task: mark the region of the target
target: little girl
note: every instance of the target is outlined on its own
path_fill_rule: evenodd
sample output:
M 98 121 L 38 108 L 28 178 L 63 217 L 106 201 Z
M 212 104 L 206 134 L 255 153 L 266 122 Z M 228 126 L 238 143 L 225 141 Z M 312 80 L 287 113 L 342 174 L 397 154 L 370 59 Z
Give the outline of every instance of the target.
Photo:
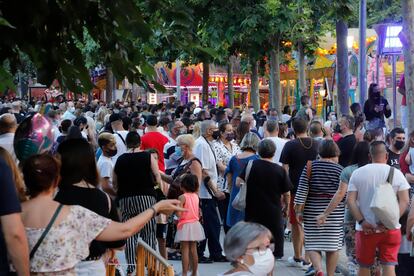
M 182 257 L 182 276 L 186 276 L 188 274 L 190 258 L 192 263 L 192 276 L 196 276 L 198 267 L 197 242 L 205 239 L 204 231 L 202 226 L 199 221 L 200 215 L 198 191 L 199 185 L 197 177 L 192 174 L 186 174 L 181 181 L 181 190 L 185 193 L 178 198 L 181 202 L 180 206 L 185 208 L 188 211 L 184 212 L 178 213 L 179 218 L 177 226 L 177 230 L 175 238 L 175 242 L 180 242 Z

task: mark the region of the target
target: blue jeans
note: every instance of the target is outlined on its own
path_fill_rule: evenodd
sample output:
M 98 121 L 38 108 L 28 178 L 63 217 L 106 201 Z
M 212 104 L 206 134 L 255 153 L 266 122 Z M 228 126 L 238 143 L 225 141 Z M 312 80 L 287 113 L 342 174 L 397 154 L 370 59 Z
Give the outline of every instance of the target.
M 215 199 L 201 199 L 201 205 L 203 220 L 203 225 L 206 237 L 206 240 L 200 242 L 198 249 L 198 254 L 200 257 L 204 255 L 204 250 L 205 252 L 207 241 L 210 254 L 210 258 L 217 258 L 222 256 L 222 250 L 219 239 L 220 237 L 220 231 L 221 227 L 216 206 L 217 206 Z

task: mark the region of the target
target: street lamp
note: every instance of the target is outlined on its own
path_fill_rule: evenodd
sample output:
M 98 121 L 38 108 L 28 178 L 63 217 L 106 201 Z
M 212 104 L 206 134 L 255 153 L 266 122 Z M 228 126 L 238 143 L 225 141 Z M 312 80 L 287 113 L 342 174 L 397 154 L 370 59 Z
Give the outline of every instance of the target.
M 392 58 L 392 76 L 393 98 L 393 109 L 394 125 L 394 129 L 396 126 L 396 120 L 397 116 L 396 103 L 396 56 L 401 54 L 403 46 L 399 37 L 399 35 L 402 31 L 402 26 L 393 24 L 381 24 L 374 26 L 379 38 L 377 49 L 378 55 L 390 55 Z

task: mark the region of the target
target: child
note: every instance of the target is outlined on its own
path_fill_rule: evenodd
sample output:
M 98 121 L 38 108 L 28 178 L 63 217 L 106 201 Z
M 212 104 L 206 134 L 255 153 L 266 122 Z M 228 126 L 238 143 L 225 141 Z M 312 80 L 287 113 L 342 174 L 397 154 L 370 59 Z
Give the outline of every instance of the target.
M 175 242 L 180 242 L 182 257 L 182 276 L 186 276 L 189 269 L 189 261 L 191 258 L 192 264 L 192 276 L 196 276 L 198 267 L 197 242 L 205 239 L 204 231 L 202 226 L 199 221 L 200 217 L 199 200 L 198 193 L 199 185 L 197 177 L 191 174 L 187 174 L 182 178 L 181 185 L 181 190 L 185 193 L 178 198 L 181 202 L 180 206 L 186 208 L 187 212 L 178 213 L 179 218 L 177 226 L 177 232 L 175 238 Z
M 409 150 L 405 158 L 406 163 L 409 165 L 409 169 L 411 174 L 414 174 L 414 143 L 413 139 L 410 138 L 409 143 Z
M 111 197 L 115 197 L 116 193 L 112 185 L 113 167 L 115 167 L 111 158 L 117 154 L 116 141 L 115 137 L 110 133 L 105 133 L 99 134 L 98 141 L 98 145 L 102 151 L 102 155 L 98 158 L 97 164 L 98 170 L 101 177 L 101 187 L 104 192 L 108 193 Z

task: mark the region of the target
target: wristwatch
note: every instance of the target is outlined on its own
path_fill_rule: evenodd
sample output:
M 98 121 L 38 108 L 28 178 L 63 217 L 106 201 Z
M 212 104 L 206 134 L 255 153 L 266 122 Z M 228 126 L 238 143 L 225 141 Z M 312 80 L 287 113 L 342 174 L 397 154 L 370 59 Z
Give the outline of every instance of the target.
M 363 218 L 357 222 L 359 223 L 357 224 L 362 225 L 362 223 L 366 220 Z

